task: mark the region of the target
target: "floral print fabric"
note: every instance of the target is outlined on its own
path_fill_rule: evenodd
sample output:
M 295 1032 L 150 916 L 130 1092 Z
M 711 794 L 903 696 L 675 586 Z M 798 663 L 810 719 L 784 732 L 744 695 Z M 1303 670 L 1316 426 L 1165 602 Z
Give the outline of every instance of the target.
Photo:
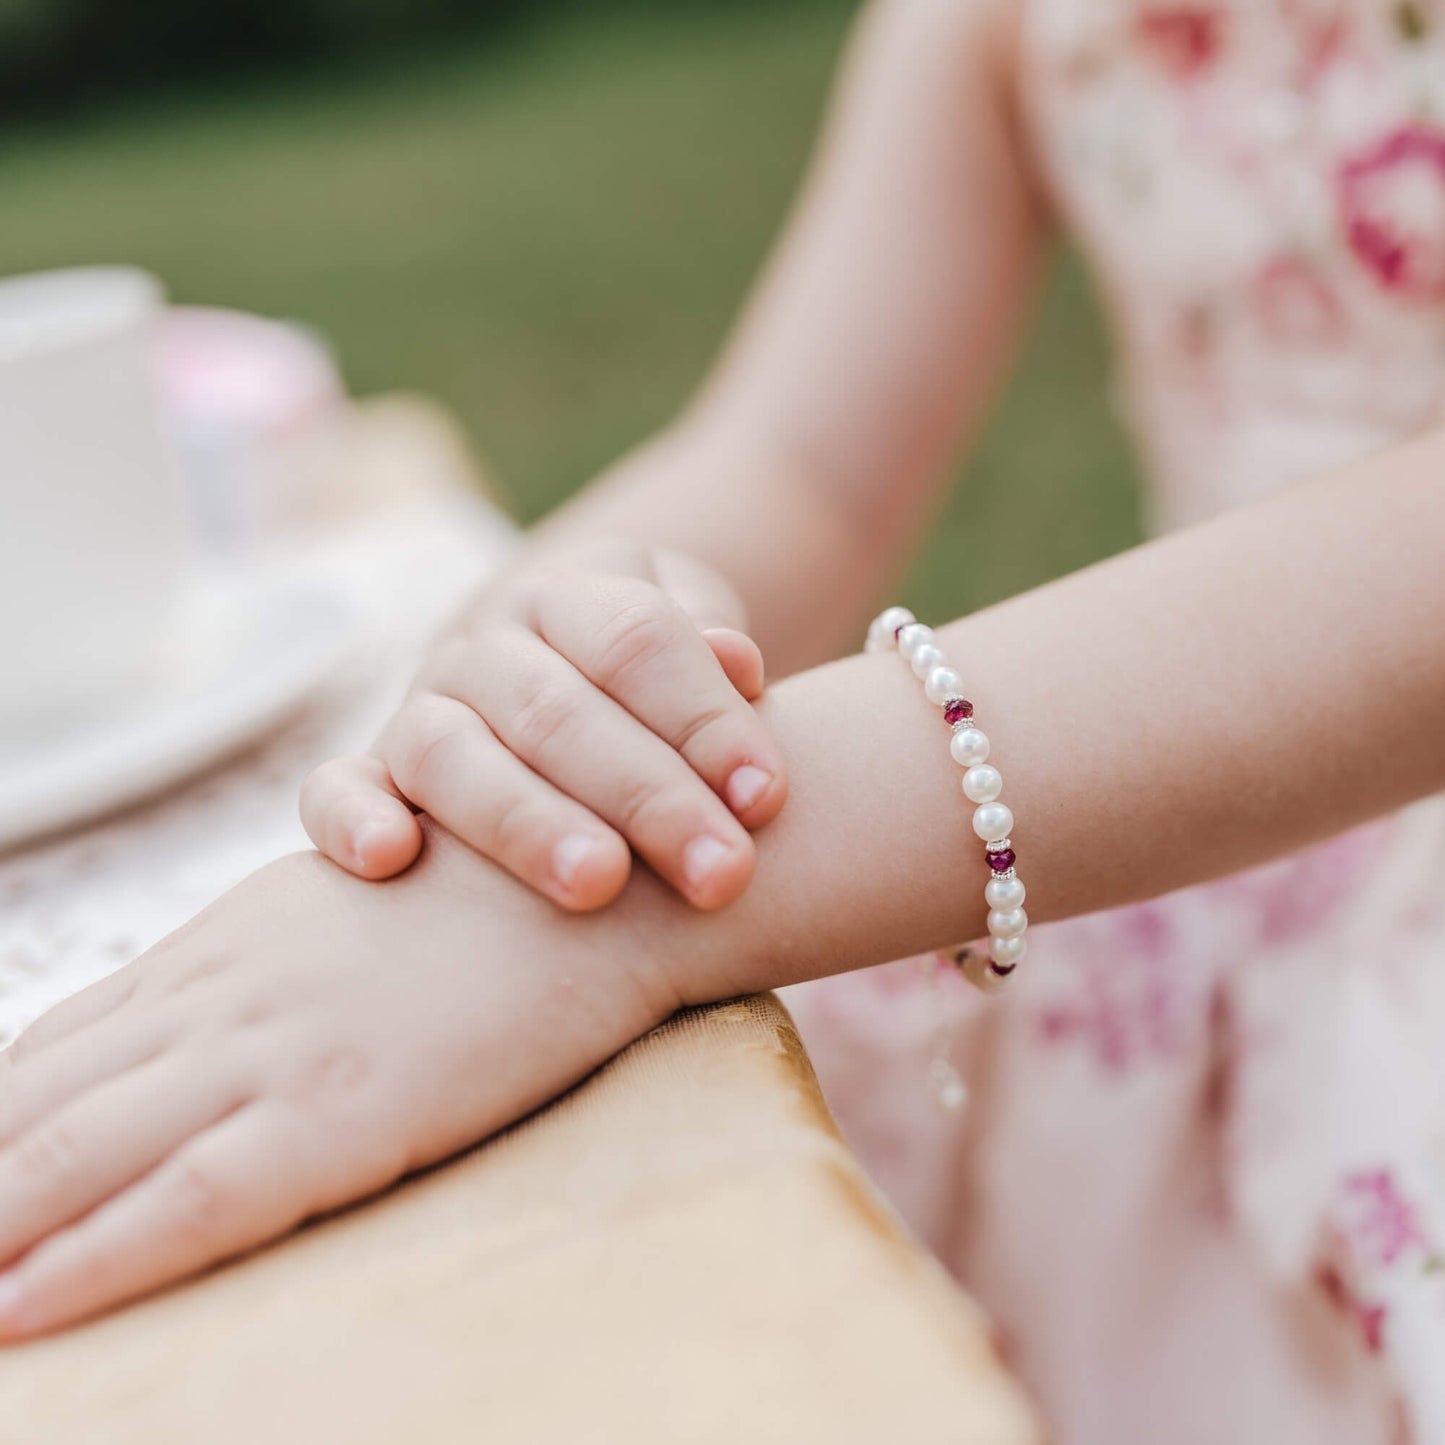
M 1437 407 L 1445 329 L 1445 12 L 1438 0 L 1255 0 L 1189 4 L 1155 0 L 1036 0 L 1028 7 L 1030 87 L 1042 160 L 1063 213 L 1091 257 L 1116 324 L 1124 361 L 1120 398 L 1158 481 L 1154 515 L 1161 526 L 1192 521 L 1275 488 L 1290 478 L 1375 448 L 1417 428 Z
M 1148 904 L 1032 931 L 1029 965 L 1014 989 L 987 1003 L 951 986 L 929 989 L 912 961 L 795 990 L 790 998 L 844 1129 L 905 1214 L 996 1316 L 1002 1341 L 1067 1445 L 1445 1442 L 1445 801 L 1436 800 L 1278 864 Z M 1025 80 L 1036 147 L 1061 215 L 1089 256 L 1115 327 L 1121 365 L 1116 394 L 1150 467 L 1157 524 L 1189 523 L 1390 443 L 1432 422 L 1445 398 L 1445 0 L 1026 0 Z M 959 1019 L 954 1051 L 971 1093 L 961 1116 L 940 1112 L 927 1086 L 940 1013 Z

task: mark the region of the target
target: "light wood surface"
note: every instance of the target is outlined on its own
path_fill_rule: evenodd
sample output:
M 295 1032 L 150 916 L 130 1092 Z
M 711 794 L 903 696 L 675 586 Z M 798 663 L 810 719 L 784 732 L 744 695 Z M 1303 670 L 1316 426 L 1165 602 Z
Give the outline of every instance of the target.
M 781 1004 L 767 996 L 685 1014 L 648 1036 L 560 1102 L 456 1162 L 201 1280 L 70 1333 L 0 1354 L 0 1440 L 6 1445 L 247 1445 L 265 1441 L 347 1445 L 556 1442 L 560 1445 L 809 1442 L 975 1442 L 1004 1445 L 1041 1439 L 1028 1406 L 996 1358 L 979 1314 L 896 1225 L 833 1130 L 800 1043 Z

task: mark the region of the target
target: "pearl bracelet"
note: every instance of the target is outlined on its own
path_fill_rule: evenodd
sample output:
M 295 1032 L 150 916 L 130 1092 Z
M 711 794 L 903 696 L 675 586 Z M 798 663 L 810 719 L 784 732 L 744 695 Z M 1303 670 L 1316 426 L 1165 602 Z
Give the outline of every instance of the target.
M 893 606 L 879 615 L 868 629 L 867 652 L 897 650 L 923 684 L 927 699 L 940 707 L 953 732 L 949 748 L 955 761 L 965 769 L 962 781 L 963 794 L 974 804 L 973 829 L 983 842 L 991 875 L 985 889 L 990 937 L 986 954 L 968 946 L 939 955 L 959 967 L 965 979 L 984 992 L 995 992 L 1008 981 L 1025 955 L 1028 918 L 1022 906 L 1027 892 L 1014 867 L 1016 857 L 1009 834 L 1015 820 L 1009 807 L 998 800 L 1004 783 L 998 769 L 988 764 L 989 738 L 974 724 L 973 706 L 962 694 L 962 678 L 947 662 L 931 628 L 917 622 L 910 610 Z

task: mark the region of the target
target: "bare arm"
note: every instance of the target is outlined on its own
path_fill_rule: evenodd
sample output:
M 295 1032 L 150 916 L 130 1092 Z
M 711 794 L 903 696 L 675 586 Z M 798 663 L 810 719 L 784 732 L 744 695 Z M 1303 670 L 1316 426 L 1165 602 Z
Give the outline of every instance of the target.
M 1445 431 L 1438 431 L 1213 522 L 1147 545 L 942 629 L 945 649 L 962 671 L 1005 775 L 1031 918 L 1040 922 L 1142 899 L 1261 862 L 1445 788 Z M 779 683 L 762 706 L 787 759 L 793 787 L 787 809 L 760 837 L 755 883 L 734 907 L 707 919 L 659 898 L 645 875 L 620 906 L 666 917 L 678 993 L 689 1000 L 717 997 L 882 960 L 983 934 L 982 861 L 938 712 L 897 657 L 860 655 Z
M 759 705 L 791 780 L 790 803 L 759 836 L 757 877 L 735 904 L 703 914 L 640 868 L 611 907 L 568 916 L 433 825 L 419 866 L 382 887 L 360 882 L 306 854 L 265 869 L 135 965 L 55 1011 L 0 1060 L 0 1341 L 49 1329 L 254 1245 L 502 1127 L 570 1083 L 674 1007 L 855 967 L 983 933 L 982 861 L 939 716 L 895 657 L 852 657 L 784 680 Z M 1005 771 L 1031 916 L 1050 920 L 1157 894 L 1273 857 L 1445 787 L 1445 432 L 1435 432 L 1247 509 L 1132 552 L 942 629 Z M 553 532 L 611 530 L 703 553 L 737 582 L 787 662 L 857 636 L 862 611 L 928 505 L 929 478 L 978 404 L 1020 307 L 1038 241 L 1021 180 L 998 177 L 999 137 L 953 156 L 987 196 L 970 228 L 960 182 L 950 231 L 897 223 L 922 197 L 878 187 L 907 174 L 933 131 L 900 136 L 880 76 L 908 77 L 944 121 L 969 87 L 942 63 L 944 37 L 966 40 L 980 7 L 947 0 L 887 0 L 850 84 L 891 144 L 843 136 L 829 164 L 732 356 L 690 418 L 655 450 L 579 505 Z M 846 299 L 848 268 L 827 252 L 828 195 L 840 214 L 878 197 L 872 228 L 852 229 L 853 265 L 878 257 L 887 307 Z M 989 283 L 934 293 L 946 256 Z
M 939 716 L 895 657 L 855 657 L 788 678 L 761 704 L 794 780 L 789 807 L 761 836 L 758 877 L 737 904 L 702 914 L 641 869 L 613 907 L 568 916 L 435 827 L 420 865 L 388 885 L 365 884 L 306 854 L 265 869 L 134 965 L 63 1005 L 0 1057 L 0 1342 L 50 1329 L 244 1250 L 502 1127 L 566 1086 L 676 1006 L 862 965 L 981 933 L 981 861 Z M 1264 859 L 1445 786 L 1445 433 L 1437 433 L 1213 523 L 1137 550 L 943 629 L 997 745 L 1035 918 L 1052 919 L 1164 891 Z
M 687 415 L 538 528 L 539 547 L 602 534 L 673 549 L 709 562 L 740 590 L 771 669 L 780 674 L 842 651 L 910 550 L 961 437 L 979 422 L 1004 369 L 1036 279 L 1044 234 L 1018 143 L 1012 79 L 1013 7 L 990 0 L 880 0 L 864 16 L 817 162 L 794 219 L 721 362 Z

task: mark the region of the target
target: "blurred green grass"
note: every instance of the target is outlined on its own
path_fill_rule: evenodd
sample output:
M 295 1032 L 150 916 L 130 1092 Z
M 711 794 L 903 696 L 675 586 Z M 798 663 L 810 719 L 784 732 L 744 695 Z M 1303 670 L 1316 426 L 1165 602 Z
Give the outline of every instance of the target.
M 103 260 L 135 262 L 159 273 L 175 298 L 305 319 L 331 338 L 354 390 L 422 389 L 453 407 L 524 516 L 535 517 L 671 414 L 699 377 L 776 229 L 803 166 L 852 5 L 835 0 L 566 15 L 513 36 L 326 74 L 171 99 L 7 135 L 0 142 L 0 273 Z M 906 588 L 911 603 L 929 616 L 952 615 L 1093 560 L 1137 537 L 1133 462 L 1104 404 L 1105 346 L 1080 265 L 1067 256 L 1055 272 L 1016 380 L 972 458 Z

